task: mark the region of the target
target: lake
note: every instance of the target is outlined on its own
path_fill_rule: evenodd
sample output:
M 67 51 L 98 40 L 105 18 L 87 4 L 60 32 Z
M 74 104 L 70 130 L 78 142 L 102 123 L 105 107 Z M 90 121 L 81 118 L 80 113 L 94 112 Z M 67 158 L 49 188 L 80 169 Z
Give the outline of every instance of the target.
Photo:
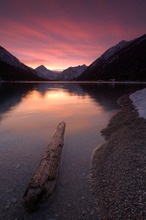
M 117 99 L 122 95 L 133 92 L 146 86 L 145 84 L 140 84 L 102 83 L 66 83 L 62 82 L 58 83 L 36 83 L 1 83 L 0 86 L 0 205 L 0 219 L 44 219 L 56 220 L 67 219 L 97 219 L 96 214 L 94 200 L 90 186 L 90 165 L 92 154 L 95 148 L 105 140 L 100 134 L 101 129 L 107 126 L 108 121 L 118 110 Z M 22 197 L 31 177 L 35 171 L 42 156 L 57 126 L 60 121 L 66 121 L 65 143 L 62 155 L 61 165 L 59 178 L 56 190 L 53 197 L 46 203 L 42 206 L 40 210 L 32 214 L 27 214 L 23 208 L 22 203 Z

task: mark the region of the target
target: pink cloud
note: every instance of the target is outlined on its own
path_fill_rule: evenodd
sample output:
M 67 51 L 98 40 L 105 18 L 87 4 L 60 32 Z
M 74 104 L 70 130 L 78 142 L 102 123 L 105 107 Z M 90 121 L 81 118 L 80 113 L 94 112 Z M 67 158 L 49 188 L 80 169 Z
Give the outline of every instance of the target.
M 13 0 L 13 3 L 8 0 L 6 0 L 1 4 L 0 13 L 0 44 L 16 56 L 23 62 L 33 67 L 43 64 L 51 67 L 52 68 L 66 68 L 71 65 L 78 65 L 84 63 L 88 65 L 100 56 L 105 50 L 124 39 L 130 40 L 143 34 L 145 29 L 145 11 L 144 9 L 146 5 L 143 0 L 143 5 L 141 6 L 137 3 L 130 4 L 125 2 L 125 0 L 119 2 L 112 0 L 110 4 L 106 0 L 98 1 L 94 0 L 88 1 L 79 0 L 77 1 L 55 0 L 48 0 L 43 2 L 38 0 L 25 1 Z M 20 6 L 24 10 L 19 10 Z

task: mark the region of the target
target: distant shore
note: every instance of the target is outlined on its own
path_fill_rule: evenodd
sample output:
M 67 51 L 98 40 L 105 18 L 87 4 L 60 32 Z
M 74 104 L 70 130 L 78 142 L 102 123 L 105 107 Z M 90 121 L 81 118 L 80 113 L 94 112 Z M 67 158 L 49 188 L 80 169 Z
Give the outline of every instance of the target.
M 116 220 L 120 219 L 127 220 L 144 220 L 146 215 L 145 186 L 146 175 L 144 170 L 146 166 L 145 162 L 146 132 L 146 120 L 139 117 L 137 112 L 128 96 L 123 96 L 118 101 L 122 109 L 111 119 L 107 127 L 101 131 L 102 135 L 104 136 L 106 141 L 102 145 L 97 147 L 93 154 L 92 161 L 91 173 L 92 183 L 93 192 L 94 192 L 97 204 L 97 208 L 99 219 L 104 220 Z
M 57 80 L 55 81 L 51 80 L 33 81 L 34 80 L 30 81 L 26 81 L 28 80 L 23 81 L 19 80 L 19 81 L 16 80 L 12 81 L 8 81 L 0 80 L 0 83 L 76 83 L 76 84 L 80 83 L 84 84 L 88 83 L 101 84 L 146 84 L 146 81 L 105 81 L 101 80 L 93 81 L 74 81 L 76 80 L 68 81 L 70 80 L 62 81 Z

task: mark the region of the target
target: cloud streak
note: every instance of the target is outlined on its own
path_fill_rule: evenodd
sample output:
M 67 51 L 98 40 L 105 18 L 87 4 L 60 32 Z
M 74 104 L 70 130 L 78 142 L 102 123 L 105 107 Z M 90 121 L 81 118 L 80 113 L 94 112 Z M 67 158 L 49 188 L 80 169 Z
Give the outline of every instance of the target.
M 146 17 L 145 13 L 146 9 L 146 4 L 145 0 L 141 0 L 137 2 L 132 2 L 129 0 L 118 1 L 114 0 L 89 0 L 85 1 L 81 0 L 76 1 L 60 0 L 43 0 L 45 1 L 37 0 L 6 0 L 1 2 L 0 15 L 0 26 L 2 27 L 0 30 L 0 44 L 7 49 L 21 60 L 21 61 L 30 66 L 35 67 L 41 64 L 45 65 L 51 69 L 65 68 L 85 63 L 88 65 L 96 59 L 107 49 L 122 40 L 130 40 L 145 33 L 146 21 Z

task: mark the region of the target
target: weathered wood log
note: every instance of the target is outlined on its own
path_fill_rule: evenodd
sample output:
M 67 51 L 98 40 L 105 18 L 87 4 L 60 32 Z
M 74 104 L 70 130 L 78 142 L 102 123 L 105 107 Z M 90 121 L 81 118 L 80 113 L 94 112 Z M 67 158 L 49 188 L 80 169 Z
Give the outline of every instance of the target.
M 23 203 L 25 207 L 28 211 L 32 211 L 36 210 L 39 206 L 39 204 L 47 198 L 53 193 L 56 183 L 58 175 L 61 156 L 62 150 L 64 143 L 64 138 L 65 126 L 66 126 L 65 122 L 60 122 L 48 146 L 46 151 L 43 156 L 38 167 L 31 180 L 24 194 L 23 199 Z

